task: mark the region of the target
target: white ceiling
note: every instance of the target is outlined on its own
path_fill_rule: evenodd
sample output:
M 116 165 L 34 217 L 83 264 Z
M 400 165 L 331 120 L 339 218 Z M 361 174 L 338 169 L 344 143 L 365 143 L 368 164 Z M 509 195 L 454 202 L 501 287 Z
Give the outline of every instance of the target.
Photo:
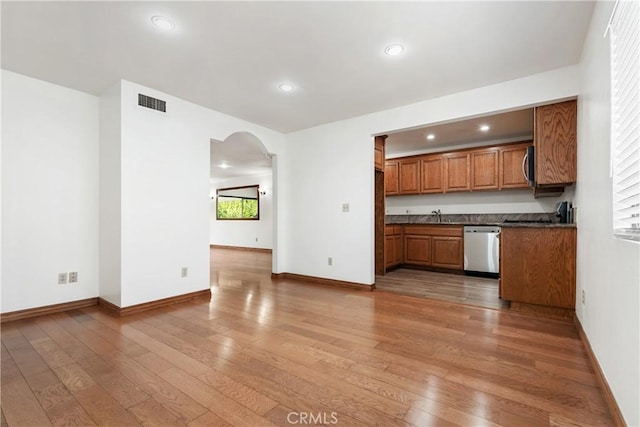
M 236 177 L 262 175 L 267 174 L 272 172 L 272 163 L 271 156 L 266 149 L 260 140 L 252 134 L 247 132 L 239 132 L 231 135 L 224 141 L 211 140 L 210 161 L 210 178 L 211 182 L 217 182 Z
M 200 2 L 1 2 L 2 68 L 97 95 L 119 79 L 129 80 L 231 115 L 284 132 L 288 132 L 549 70 L 578 62 L 594 3 L 575 1 L 492 2 Z M 177 25 L 173 32 L 161 32 L 149 22 L 154 14 L 170 17 Z M 382 51 L 391 42 L 402 42 L 407 48 L 400 57 L 387 57 Z M 292 93 L 281 93 L 276 85 L 286 80 L 297 87 Z
M 433 151 L 440 151 L 444 148 L 463 148 L 482 145 L 503 143 L 531 139 L 533 135 L 533 108 L 468 119 L 400 132 L 388 135 L 385 145 L 385 157 L 397 157 L 401 155 L 426 153 Z M 479 129 L 483 125 L 489 125 L 489 131 L 483 131 Z M 433 133 L 434 139 L 429 141 L 426 136 Z

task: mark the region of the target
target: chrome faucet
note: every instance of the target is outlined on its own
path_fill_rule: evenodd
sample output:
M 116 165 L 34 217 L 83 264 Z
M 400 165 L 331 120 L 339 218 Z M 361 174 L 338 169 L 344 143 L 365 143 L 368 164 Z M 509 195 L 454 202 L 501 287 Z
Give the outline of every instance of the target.
M 437 218 L 437 222 L 440 223 L 441 221 L 441 212 L 439 208 L 437 211 L 435 210 L 432 211 L 432 215 L 435 215 Z

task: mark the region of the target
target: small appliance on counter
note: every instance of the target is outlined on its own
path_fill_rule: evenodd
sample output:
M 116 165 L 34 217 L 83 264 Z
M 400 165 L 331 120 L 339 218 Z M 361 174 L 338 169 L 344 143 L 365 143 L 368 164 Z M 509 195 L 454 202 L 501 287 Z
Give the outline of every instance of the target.
M 564 201 L 559 203 L 556 212 L 556 216 L 560 218 L 558 223 L 564 224 L 573 223 L 572 213 L 573 211 L 571 202 Z

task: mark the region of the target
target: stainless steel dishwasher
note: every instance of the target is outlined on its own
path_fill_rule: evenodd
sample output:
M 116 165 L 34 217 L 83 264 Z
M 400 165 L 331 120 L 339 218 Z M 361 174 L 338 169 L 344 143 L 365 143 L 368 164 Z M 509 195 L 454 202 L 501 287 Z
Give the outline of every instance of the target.
M 499 237 L 501 228 L 496 226 L 464 226 L 464 267 L 465 273 L 471 274 L 478 273 L 484 275 L 496 277 L 499 276 Z

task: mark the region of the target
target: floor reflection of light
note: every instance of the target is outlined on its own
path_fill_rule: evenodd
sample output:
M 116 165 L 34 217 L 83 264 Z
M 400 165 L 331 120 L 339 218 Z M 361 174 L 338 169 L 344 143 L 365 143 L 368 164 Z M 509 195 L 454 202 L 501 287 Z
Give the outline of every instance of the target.
M 257 322 L 261 324 L 264 324 L 266 319 L 269 315 L 271 311 L 271 305 L 270 301 L 266 300 L 263 300 L 261 304 L 260 304 L 258 317 Z
M 473 399 L 474 405 L 472 412 L 473 415 L 482 419 L 483 421 L 487 419 L 486 414 L 487 416 L 487 408 L 488 404 L 486 396 L 484 393 L 475 391 Z
M 245 298 L 244 306 L 244 310 L 243 311 L 245 314 L 249 312 L 251 303 L 253 297 L 253 293 L 254 292 L 250 291 Z

